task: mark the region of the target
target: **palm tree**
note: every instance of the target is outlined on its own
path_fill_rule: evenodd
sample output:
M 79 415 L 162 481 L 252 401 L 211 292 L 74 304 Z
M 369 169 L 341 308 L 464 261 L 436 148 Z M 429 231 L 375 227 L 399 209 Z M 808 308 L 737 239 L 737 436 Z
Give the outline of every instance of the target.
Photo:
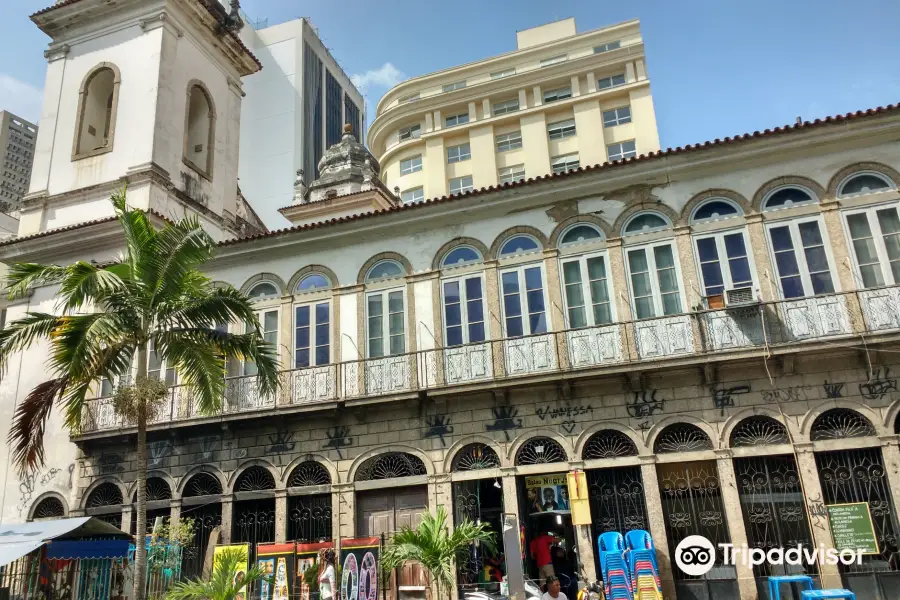
M 388 572 L 408 562 L 418 562 L 429 574 L 439 597 L 442 588 L 449 591 L 453 584 L 453 571 L 455 564 L 462 564 L 468 560 L 470 549 L 473 544 L 479 543 L 486 552 L 495 552 L 495 536 L 486 523 L 475 523 L 465 518 L 450 534 L 447 524 L 448 515 L 444 506 L 439 505 L 435 514 L 426 513 L 419 524 L 415 529 L 405 526 L 390 538 L 382 555 L 381 561 L 383 570 Z
M 246 569 L 248 557 L 246 549 L 234 547 L 227 547 L 218 552 L 215 558 L 213 572 L 208 582 L 198 578 L 191 581 L 182 581 L 175 584 L 166 594 L 166 600 L 235 600 L 239 598 L 246 598 L 248 594 L 244 590 L 263 580 L 271 580 L 268 576 L 263 574 L 258 564 L 247 570 L 243 577 L 235 575 L 242 569 Z
M 8 439 L 20 477 L 44 464 L 44 431 L 54 403 L 62 409 L 66 428 L 77 434 L 87 416 L 88 398 L 103 380 L 121 382 L 112 401 L 117 415 L 137 429 L 137 518 L 134 599 L 143 599 L 146 574 L 146 536 L 147 421 L 168 394 L 165 384 L 148 376 L 148 359 L 151 355 L 175 370 L 187 393 L 203 414 L 215 414 L 221 407 L 225 385 L 225 359 L 251 361 L 258 366 L 258 387 L 263 394 L 273 394 L 279 385 L 274 347 L 264 342 L 257 319 L 248 299 L 232 287 L 215 287 L 198 269 L 212 257 L 216 244 L 193 217 L 155 229 L 146 213 L 126 207 L 124 190 L 110 198 L 125 238 L 125 253 L 108 264 L 80 261 L 64 266 L 27 263 L 11 265 L 8 276 L 9 298 L 17 298 L 40 286 L 58 286 L 56 314 L 29 312 L 0 331 L 0 367 L 5 367 L 13 356 L 42 339 L 49 343 L 48 379 L 36 386 L 17 407 Z M 246 334 L 230 334 L 221 326 L 230 322 L 248 326 Z M 131 381 L 134 363 L 137 376 Z

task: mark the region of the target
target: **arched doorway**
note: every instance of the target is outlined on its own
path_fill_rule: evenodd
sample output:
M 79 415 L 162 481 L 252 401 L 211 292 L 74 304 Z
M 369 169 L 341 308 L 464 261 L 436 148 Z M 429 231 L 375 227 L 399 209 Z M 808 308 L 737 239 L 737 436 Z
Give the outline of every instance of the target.
M 288 479 L 288 527 L 287 540 L 307 543 L 330 541 L 332 536 L 331 476 L 327 469 L 316 461 L 306 461 L 294 468 Z
M 192 476 L 183 487 L 181 517 L 193 519 L 193 541 L 183 550 L 182 575 L 189 578 L 199 577 L 203 574 L 205 561 L 210 542 L 210 538 L 216 528 L 222 525 L 221 517 L 222 513 L 221 500 L 222 488 L 220 480 L 212 473 L 200 472 Z M 211 542 L 214 544 L 221 538 L 217 537 Z
M 148 534 L 152 533 L 157 518 L 169 519 L 171 512 L 171 507 L 172 491 L 165 479 L 158 477 L 149 477 L 147 480 L 147 510 L 146 529 Z M 132 496 L 132 533 L 137 532 L 137 491 Z
M 275 478 L 269 470 L 259 465 L 254 465 L 243 471 L 235 482 L 231 541 L 236 544 L 243 543 L 249 544 L 249 557 L 251 566 L 256 563 L 256 544 L 274 542 L 276 522 L 275 515 Z

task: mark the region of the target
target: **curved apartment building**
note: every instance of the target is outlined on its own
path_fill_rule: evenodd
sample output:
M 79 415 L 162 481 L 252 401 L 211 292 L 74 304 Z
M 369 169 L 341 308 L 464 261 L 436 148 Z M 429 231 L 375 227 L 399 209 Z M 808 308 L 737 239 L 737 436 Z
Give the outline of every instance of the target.
M 407 80 L 388 91 L 380 101 L 367 138 L 369 148 L 382 165 L 382 180 L 408 203 L 445 195 L 634 156 L 659 150 L 659 141 L 639 22 L 635 20 L 579 34 L 572 18 L 517 32 L 517 49 L 513 52 Z

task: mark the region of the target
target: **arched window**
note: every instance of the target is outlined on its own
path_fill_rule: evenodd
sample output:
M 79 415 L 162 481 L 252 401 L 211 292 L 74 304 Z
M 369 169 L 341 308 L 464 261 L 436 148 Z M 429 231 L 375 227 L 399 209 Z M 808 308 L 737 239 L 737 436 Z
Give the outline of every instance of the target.
M 53 496 L 49 496 L 40 501 L 33 511 L 32 519 L 40 519 L 59 518 L 65 516 L 65 510 L 61 500 Z
M 559 246 L 563 247 L 594 241 L 598 241 L 603 239 L 603 234 L 596 226 L 583 223 L 579 223 L 567 229 L 560 238 Z
M 398 287 L 369 292 L 366 297 L 367 354 L 369 358 L 379 358 L 406 353 L 406 338 L 405 334 L 406 320 L 405 295 L 402 280 L 397 283 Z M 404 267 L 395 260 L 382 260 L 374 265 L 367 274 L 365 280 L 370 283 L 402 278 L 405 274 Z M 380 378 L 376 382 L 373 378 L 373 386 L 388 382 Z
M 521 446 L 517 452 L 515 462 L 517 466 L 539 464 L 562 462 L 567 462 L 568 459 L 565 451 L 559 443 L 552 439 L 547 437 L 535 437 L 527 441 Z
M 844 197 L 864 194 L 893 189 L 895 185 L 892 181 L 880 173 L 870 172 L 861 172 L 850 176 L 842 182 L 838 188 L 838 197 Z
M 302 278 L 296 288 L 296 292 L 301 293 L 309 292 L 321 289 L 326 289 L 330 287 L 331 283 L 325 275 L 318 273 L 311 273 Z
M 818 202 L 814 193 L 808 189 L 794 186 L 785 186 L 776 189 L 769 193 L 761 204 L 764 211 L 813 203 Z
M 388 452 L 367 459 L 358 469 L 355 477 L 356 481 L 382 480 L 387 479 L 425 475 L 427 471 L 425 466 L 421 459 L 411 454 L 400 452 Z
M 459 472 L 486 469 L 496 468 L 500 467 L 500 461 L 496 452 L 488 445 L 481 443 L 473 443 L 467 445 L 460 449 L 454 457 L 451 467 L 451 472 Z
M 213 163 L 215 135 L 215 112 L 212 101 L 207 91 L 200 84 L 193 84 L 188 91 L 184 151 L 184 159 L 187 164 L 207 178 L 211 180 Z
M 219 479 L 210 473 L 203 472 L 193 475 L 184 488 L 183 497 L 193 497 L 222 494 L 223 490 Z
M 452 268 L 483 261 L 481 254 L 475 249 L 469 246 L 458 246 L 445 255 L 441 262 L 442 268 Z
M 105 482 L 96 487 L 89 495 L 85 504 L 86 508 L 97 508 L 111 506 L 117 506 L 123 504 L 123 497 L 121 491 L 118 486 L 110 482 Z
M 288 487 L 300 487 L 331 484 L 331 477 L 327 469 L 320 463 L 313 461 L 305 461 L 297 466 L 292 472 L 288 480 Z
M 691 224 L 703 223 L 742 215 L 743 211 L 731 201 L 719 198 L 715 198 L 706 201 L 697 206 L 693 212 L 690 219 Z
M 170 487 L 166 481 L 159 477 L 149 477 L 146 482 L 147 500 L 149 502 L 163 500 L 167 500 L 172 498 L 172 492 Z M 137 502 L 137 491 L 135 490 L 132 499 L 133 504 Z
M 74 159 L 91 156 L 112 150 L 119 85 L 120 81 L 117 68 L 111 64 L 105 63 L 93 71 L 85 78 L 80 91 L 78 115 L 73 156 Z
M 705 432 L 695 425 L 688 423 L 675 423 L 664 428 L 658 435 L 654 444 L 654 453 L 665 453 L 686 452 L 708 450 L 713 449 L 713 444 Z
M 626 236 L 662 230 L 671 226 L 670 221 L 661 214 L 653 212 L 642 212 L 631 217 L 625 224 L 623 228 L 622 234 Z
M 234 491 L 238 492 L 257 491 L 272 490 L 276 487 L 274 477 L 270 471 L 264 467 L 256 465 L 248 468 L 240 474 L 234 486 Z
M 771 417 L 763 416 L 753 416 L 742 420 L 733 429 L 730 438 L 730 446 L 735 447 L 743 447 L 765 445 L 776 445 L 789 443 L 789 438 L 784 425 Z
M 537 240 L 530 236 L 526 235 L 517 235 L 505 241 L 502 245 L 499 252 L 499 257 L 503 257 L 539 251 L 541 247 Z
M 404 276 L 404 269 L 400 264 L 392 260 L 384 260 L 377 263 L 371 268 L 366 276 L 366 282 L 375 282 L 381 280 L 397 278 Z
M 815 441 L 872 436 L 876 435 L 876 430 L 872 423 L 859 412 L 849 409 L 836 408 L 824 412 L 815 419 L 810 430 L 810 440 Z
M 279 293 L 277 286 L 270 282 L 261 282 L 253 286 L 247 296 L 252 300 L 260 300 L 277 297 Z
M 583 459 L 600 459 L 632 456 L 636 456 L 638 453 L 636 445 L 629 436 L 617 430 L 606 429 L 597 432 L 590 437 L 584 447 L 582 454 Z

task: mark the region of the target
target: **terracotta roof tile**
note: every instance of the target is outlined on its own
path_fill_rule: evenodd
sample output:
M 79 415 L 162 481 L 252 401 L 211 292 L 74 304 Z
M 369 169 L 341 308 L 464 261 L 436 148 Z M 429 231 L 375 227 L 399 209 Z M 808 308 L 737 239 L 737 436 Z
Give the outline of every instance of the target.
M 14 237 L 6 240 L 0 241 L 0 247 L 7 246 L 64 232 L 81 229 L 95 225 L 108 223 L 116 220 L 116 215 L 101 218 L 47 230 L 26 236 L 18 237 Z M 169 223 L 174 222 L 155 210 L 151 210 L 147 213 Z
M 420 209 L 432 205 L 458 200 L 465 197 L 532 185 L 537 183 L 577 176 L 587 172 L 603 171 L 616 168 L 629 164 L 648 161 L 682 154 L 708 148 L 713 148 L 776 135 L 814 128 L 830 124 L 841 123 L 853 119 L 892 112 L 900 111 L 900 103 L 814 120 L 740 135 L 707 141 L 682 147 L 670 148 L 632 158 L 583 167 L 559 174 L 550 174 L 512 183 L 506 183 L 454 195 L 434 198 L 413 204 L 402 205 L 370 212 L 301 225 L 219 242 L 220 247 L 266 238 L 325 227 L 393 213 Z

